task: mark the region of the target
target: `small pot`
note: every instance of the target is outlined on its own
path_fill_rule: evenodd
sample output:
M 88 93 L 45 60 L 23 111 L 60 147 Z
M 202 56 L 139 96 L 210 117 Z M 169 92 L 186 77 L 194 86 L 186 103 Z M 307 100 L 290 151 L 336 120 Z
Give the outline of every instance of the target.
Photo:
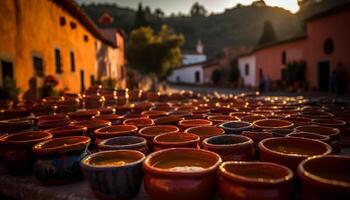
M 116 137 L 104 140 L 98 143 L 98 148 L 100 151 L 117 150 L 136 150 L 141 152 L 147 155 L 149 152 L 147 145 L 147 141 L 144 138 L 135 136 L 119 136 L 117 137 Z
M 305 126 L 301 126 L 294 128 L 295 132 L 308 132 L 315 133 L 321 135 L 327 136 L 333 139 L 338 137 L 338 136 L 340 133 L 339 129 L 335 128 L 322 126 L 314 125 L 309 125 Z
M 350 162 L 350 157 L 342 156 L 330 155 L 332 156 L 318 156 L 309 158 L 300 163 L 298 170 L 298 176 L 301 181 L 301 195 L 303 199 L 322 200 L 345 199 L 349 199 L 350 195 L 350 180 L 349 176 Z
M 241 199 L 241 200 L 245 199 L 268 200 L 281 200 L 292 199 L 293 195 L 293 177 L 294 175 L 292 171 L 286 167 L 277 164 L 265 162 L 224 162 L 219 169 L 219 193 L 222 200 Z
M 195 127 L 189 128 L 185 130 L 186 133 L 190 133 L 198 135 L 200 138 L 201 143 L 204 139 L 214 136 L 216 136 L 221 135 L 225 133 L 224 129 L 220 128 L 221 127 L 209 126 L 201 126 L 199 127 Z
M 177 126 L 179 122 L 180 121 L 184 119 L 183 117 L 175 116 L 163 116 L 165 117 L 160 117 L 155 119 L 154 121 L 156 125 L 172 125 Z
M 193 148 L 198 149 L 199 147 L 199 143 L 200 139 L 198 135 L 180 132 L 175 132 L 177 133 L 168 133 L 156 136 L 153 140 L 154 146 L 154 151 L 158 151 L 171 148 Z
M 164 111 L 147 111 L 149 110 L 141 112 L 142 115 L 147 116 L 152 119 L 154 119 L 160 117 L 166 116 L 166 112 Z
M 225 130 L 225 134 L 234 134 L 238 135 L 241 134 L 242 131 L 248 131 L 252 129 L 252 124 L 248 122 L 236 121 L 232 121 L 230 122 L 226 122 L 222 124 L 219 125 L 219 127 L 223 128 Z
M 136 136 L 138 128 L 136 126 L 132 125 L 112 125 L 114 126 L 109 126 L 100 128 L 95 130 L 94 133 L 96 140 L 96 144 L 97 144 L 102 140 L 116 137 L 123 136 Z
M 247 137 L 253 140 L 254 144 L 255 147 L 257 148 L 259 142 L 265 139 L 274 137 L 273 133 L 269 132 L 255 131 L 244 131 L 240 134 Z
M 87 110 L 83 111 L 79 111 L 73 112 L 68 113 L 68 116 L 72 119 L 70 120 L 81 121 L 88 120 L 92 119 L 92 117 L 99 114 L 100 113 L 96 110 Z
M 316 125 L 329 127 L 338 128 L 342 128 L 346 126 L 346 122 L 342 120 L 332 119 L 314 119 L 311 123 Z
M 253 114 L 255 115 L 249 115 L 241 117 L 241 121 L 243 121 L 253 123 L 256 121 L 266 119 L 268 119 L 263 115 Z
M 33 168 L 34 158 L 35 157 L 32 151 L 32 147 L 36 144 L 50 139 L 53 137 L 50 133 L 43 131 L 31 131 L 27 132 L 23 132 L 6 136 L 0 139 L 0 153 L 2 165 L 13 175 L 26 175 L 31 173 Z
M 64 137 L 71 136 L 82 136 L 86 133 L 87 129 L 87 127 L 84 127 L 72 125 L 68 125 L 66 126 L 50 129 L 47 130 L 47 131 L 52 134 L 54 138 Z
M 154 125 L 156 126 L 151 126 L 142 128 L 139 132 L 138 135 L 146 139 L 147 141 L 148 146 L 151 151 L 153 150 L 153 145 L 154 147 L 153 141 L 154 137 L 155 137 L 162 134 L 169 133 L 174 133 L 179 132 L 179 128 L 175 126 L 169 125 Z
M 295 130 L 291 129 L 265 129 L 262 131 L 267 132 L 271 132 L 274 136 L 275 137 L 284 137 L 289 134 L 293 132 Z
M 149 155 L 144 162 L 145 175 L 144 180 L 145 191 L 152 200 L 201 200 L 210 200 L 214 197 L 217 169 L 221 162 L 220 156 L 215 153 L 203 150 L 193 149 L 174 148 L 156 152 Z
M 315 133 L 301 132 L 297 132 L 295 133 L 291 133 L 285 136 L 288 137 L 299 137 L 304 138 L 317 140 L 322 141 L 328 143 L 330 141 L 330 137 L 322 135 L 317 134 Z
M 37 144 L 33 147 L 33 151 L 36 156 L 36 160 L 34 166 L 34 174 L 36 178 L 45 184 L 64 184 L 73 182 L 81 179 L 83 176 L 80 169 L 79 163 L 85 156 L 89 154 L 88 150 L 88 146 L 90 142 L 90 138 L 83 136 L 68 136 L 70 137 L 65 137 L 48 140 Z
M 19 107 L 21 108 L 15 108 L 3 110 L 2 113 L 3 118 L 1 119 L 7 119 L 22 118 L 30 116 L 31 113 L 30 110 L 29 110 L 25 108 Z
M 39 121 L 37 125 L 40 128 L 38 129 L 44 130 L 60 127 L 69 125 L 71 121 L 69 120 L 71 119 L 65 118 L 58 118 L 60 119 L 52 120 L 40 120 L 39 118 Z
M 187 128 L 203 126 L 211 126 L 213 123 L 211 121 L 203 119 L 192 119 L 186 120 L 187 119 L 179 121 L 178 125 L 180 129 L 181 130 L 183 131 L 187 129 Z
M 208 116 L 208 120 L 209 120 L 213 122 L 213 125 L 215 125 L 230 121 L 235 121 L 240 119 L 237 117 L 232 116 L 228 115 L 211 115 L 213 116 Z
M 260 161 L 272 162 L 280 164 L 289 167 L 291 170 L 296 171 L 297 167 L 301 161 L 309 157 L 319 155 L 327 155 L 331 153 L 333 149 L 329 145 L 325 143 L 320 141 L 302 138 L 290 137 L 283 138 L 269 138 L 264 140 L 260 142 L 258 146 L 260 154 Z
M 249 161 L 254 159 L 255 153 L 253 142 L 251 139 L 245 136 L 239 135 L 218 135 L 220 136 L 216 136 L 205 139 L 203 142 L 204 149 L 214 152 L 220 155 L 223 161 Z
M 294 127 L 309 125 L 312 121 L 313 120 L 309 118 L 299 117 L 289 117 L 285 118 L 285 120 L 290 122 L 294 124 L 296 126 Z
M 124 119 L 131 119 L 146 118 L 150 118 L 146 115 L 145 115 L 137 113 L 130 113 L 123 116 Z
M 80 164 L 81 168 L 89 183 L 90 187 L 97 197 L 103 199 L 131 199 L 137 195 L 140 189 L 143 175 L 142 164 L 145 159 L 145 155 L 138 151 L 130 150 L 117 150 L 115 151 L 102 151 L 88 156 L 83 159 Z
M 34 129 L 34 120 L 23 118 L 19 118 L 21 119 L 16 119 L 4 120 L 0 121 L 0 130 L 2 133 L 6 133 L 10 134 L 17 133 L 25 131 L 29 131 Z
M 94 147 L 95 143 L 95 138 L 94 131 L 97 129 L 109 126 L 111 126 L 111 122 L 104 120 L 100 120 L 93 119 L 89 120 L 86 120 L 73 122 L 72 125 L 83 127 L 86 127 L 87 129 L 86 136 L 90 137 L 91 141 L 90 146 L 91 148 Z
M 103 120 L 110 121 L 112 125 L 117 125 L 122 124 L 123 116 L 122 116 L 115 114 L 101 114 L 97 116 L 92 117 L 94 118 L 92 119 Z
M 140 129 L 144 127 L 152 126 L 154 125 L 154 121 L 152 119 L 146 118 L 131 118 L 133 119 L 128 119 L 124 120 L 123 124 L 126 125 L 134 125 L 138 127 Z
M 265 129 L 290 129 L 294 127 L 294 124 L 290 122 L 285 120 L 271 119 L 265 119 L 263 120 L 259 120 L 254 122 L 253 124 L 254 128 L 262 130 Z
M 245 116 L 251 115 L 251 113 L 247 112 L 232 112 L 228 115 L 235 117 L 241 118 Z

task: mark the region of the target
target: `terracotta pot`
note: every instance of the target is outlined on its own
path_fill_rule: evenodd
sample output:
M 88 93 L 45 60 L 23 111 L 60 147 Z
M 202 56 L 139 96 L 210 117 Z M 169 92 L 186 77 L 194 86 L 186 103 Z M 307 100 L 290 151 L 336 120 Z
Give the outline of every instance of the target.
M 60 127 L 69 125 L 71 122 L 71 120 L 67 118 L 60 118 L 62 119 L 50 120 L 40 120 L 39 118 L 39 121 L 37 125 L 40 128 L 38 129 L 44 130 Z
M 96 110 L 98 111 L 100 115 L 106 115 L 115 114 L 116 109 L 115 108 L 107 107 L 102 107 L 104 108 L 100 108 Z
M 215 184 L 217 169 L 221 162 L 220 156 L 212 152 L 202 150 L 174 148 L 156 152 L 149 155 L 144 162 L 145 175 L 144 180 L 145 191 L 152 200 L 165 200 L 163 199 L 172 200 L 209 200 L 213 198 L 215 191 Z
M 275 137 L 272 135 L 274 134 L 270 132 L 254 131 L 244 131 L 240 134 L 247 137 L 253 140 L 254 144 L 255 147 L 257 148 L 258 143 L 263 140 L 265 139 Z
M 65 137 L 48 140 L 37 144 L 33 147 L 33 151 L 36 156 L 36 160 L 34 164 L 34 174 L 36 178 L 45 184 L 64 184 L 73 182 L 79 180 L 83 178 L 80 168 L 79 164 L 82 159 L 89 154 L 88 149 L 90 138 L 83 136 L 68 136 L 70 137 Z
M 214 136 L 216 136 L 221 135 L 225 133 L 224 129 L 220 128 L 221 127 L 209 126 L 201 126 L 199 127 L 195 127 L 189 128 L 185 130 L 186 133 L 190 133 L 198 135 L 200 138 L 201 143 L 204 139 Z
M 253 114 L 255 115 L 249 115 L 241 117 L 241 121 L 249 122 L 252 123 L 259 120 L 268 119 L 263 115 Z
M 81 136 L 85 135 L 86 131 L 87 131 L 87 127 L 84 127 L 72 125 L 66 125 L 68 126 L 59 127 L 51 129 L 48 129 L 47 131 L 52 134 L 54 138 L 57 138 L 71 136 Z
M 73 125 L 81 127 L 86 127 L 87 129 L 86 136 L 90 137 L 91 140 L 90 145 L 91 148 L 94 147 L 95 143 L 95 138 L 94 131 L 97 129 L 109 126 L 111 126 L 111 122 L 104 120 L 99 120 L 93 119 L 91 120 L 86 120 L 73 122 L 72 125 Z
M 145 159 L 145 155 L 138 151 L 130 150 L 119 150 L 115 151 L 103 151 L 88 156 L 83 159 L 80 164 L 81 168 L 89 183 L 90 187 L 97 197 L 103 199 L 131 199 L 137 195 L 140 189 L 142 179 L 143 175 L 142 164 Z
M 153 108 L 154 104 L 150 102 L 140 102 L 136 103 L 133 109 L 136 113 L 137 112 L 148 111 L 152 106 Z
M 2 111 L 2 119 L 7 119 L 22 118 L 27 117 L 31 114 L 30 110 L 29 110 L 25 108 L 13 108 L 11 109 L 7 109 Z
M 80 105 L 78 104 L 74 105 L 70 104 L 66 104 L 68 105 L 57 105 L 57 106 L 55 110 L 56 113 L 68 113 L 77 111 L 80 107 Z
M 130 113 L 123 116 L 124 119 L 128 119 L 143 118 L 149 118 L 148 115 L 145 115 L 137 113 Z
M 288 137 L 298 137 L 310 139 L 318 140 L 328 143 L 330 141 L 330 137 L 322 135 L 321 135 L 314 133 L 302 132 L 299 132 L 295 133 L 291 133 L 285 136 Z
M 148 116 L 148 118 L 154 119 L 160 117 L 166 116 L 166 112 L 162 111 L 145 111 L 141 112 L 142 115 L 147 116 Z
M 223 161 L 249 161 L 254 159 L 255 152 L 253 144 L 253 141 L 249 138 L 245 136 L 239 135 L 222 135 L 218 136 L 214 136 L 206 139 L 203 142 L 204 149 L 214 152 L 220 155 Z
M 208 120 L 212 121 L 213 123 L 213 125 L 215 125 L 230 121 L 235 121 L 240 119 L 237 117 L 226 115 L 211 115 L 213 116 L 208 116 Z
M 103 97 L 94 95 L 92 96 L 89 95 L 84 98 L 83 99 L 84 107 L 87 109 L 95 109 L 102 108 L 104 104 L 105 100 L 105 98 Z
M 318 156 L 309 158 L 305 160 L 299 165 L 298 170 L 298 175 L 301 181 L 302 189 L 301 195 L 303 199 L 320 200 L 347 199 L 349 199 L 350 195 L 350 180 L 349 176 L 350 162 L 350 157 L 342 156 L 337 156 L 333 155 L 331 156 Z
M 193 148 L 198 149 L 199 147 L 199 143 L 200 139 L 198 135 L 180 132 L 175 132 L 177 133 L 168 133 L 156 136 L 153 140 L 154 146 L 154 151 L 158 151 L 171 148 Z
M 174 133 L 179 132 L 179 128 L 175 126 L 169 125 L 154 125 L 156 126 L 151 126 L 142 128 L 138 133 L 139 135 L 147 140 L 148 148 L 149 146 L 150 151 L 153 151 L 153 145 L 154 147 L 153 141 L 154 137 L 155 137 L 162 134 L 169 133 Z
M 183 131 L 187 129 L 187 128 L 203 126 L 211 126 L 213 123 L 211 121 L 202 119 L 192 119 L 186 120 L 187 119 L 179 121 L 178 125 L 180 129 L 181 130 Z
M 184 117 L 184 118 L 192 116 L 194 114 L 190 111 L 172 111 L 168 112 L 168 115 L 171 116 L 175 116 Z
M 289 134 L 293 132 L 295 130 L 291 129 L 265 129 L 262 131 L 267 132 L 271 132 L 274 136 L 275 137 L 284 137 Z
M 228 115 L 235 117 L 241 118 L 245 116 L 251 115 L 251 113 L 249 112 L 232 112 Z
M 72 120 L 79 121 L 88 120 L 92 119 L 92 117 L 99 114 L 100 113 L 96 110 L 87 110 L 83 111 L 80 111 L 68 113 L 68 115 Z
M 314 119 L 311 123 L 316 125 L 329 127 L 338 128 L 342 128 L 346 126 L 346 122 L 341 120 L 333 119 Z
M 333 139 L 334 138 L 336 138 L 340 133 L 339 129 L 335 128 L 322 126 L 314 125 L 309 125 L 305 126 L 301 126 L 294 128 L 295 132 L 308 132 L 315 133 L 321 135 L 327 136 Z
M 32 109 L 31 107 L 31 112 L 36 116 L 46 115 L 50 115 L 54 113 L 54 106 L 50 105 L 36 104 L 38 105 L 34 105 Z
M 241 134 L 242 131 L 246 131 L 251 130 L 253 126 L 252 125 L 251 123 L 247 122 L 236 121 L 232 121 L 230 122 L 226 122 L 222 124 L 219 125 L 219 127 L 223 128 L 225 130 L 225 134 L 237 134 L 237 135 Z
M 308 118 L 300 117 L 288 117 L 286 118 L 285 119 L 285 120 L 290 122 L 294 124 L 296 128 L 297 127 L 300 126 L 309 125 L 311 123 L 312 119 Z
M 135 136 L 137 133 L 138 128 L 136 126 L 132 125 L 112 125 L 114 126 L 109 126 L 100 128 L 95 130 L 94 133 L 96 140 L 96 144 L 97 144 L 102 140 L 120 136 Z
M 126 125 L 134 125 L 138 127 L 140 129 L 144 127 L 152 126 L 154 125 L 154 121 L 152 119 L 146 118 L 134 118 L 130 119 L 127 119 L 123 121 L 123 124 Z
M 34 120 L 25 118 L 19 118 L 21 119 L 16 119 L 4 120 L 0 121 L 0 130 L 2 133 L 6 133 L 10 134 L 33 130 L 34 126 Z
M 264 140 L 260 142 L 258 146 L 260 154 L 260 161 L 272 162 L 280 164 L 289 167 L 291 170 L 296 171 L 297 167 L 301 161 L 309 157 L 319 155 L 327 155 L 331 153 L 333 149 L 329 145 L 325 143 L 320 141 L 302 138 L 290 137 L 283 138 L 269 138 Z
M 265 162 L 224 162 L 219 169 L 219 193 L 222 200 L 229 200 L 233 199 L 242 200 L 283 200 L 292 199 L 293 195 L 293 177 L 294 175 L 292 171 L 286 167 L 277 164 Z
M 177 126 L 179 122 L 180 121 L 184 119 L 183 117 L 173 116 L 167 116 L 163 117 L 160 117 L 155 119 L 154 121 L 156 125 L 172 125 Z
M 303 117 L 314 119 L 318 119 L 331 118 L 335 116 L 331 113 L 326 112 L 322 111 L 318 111 L 314 110 L 316 111 L 303 111 L 301 114 L 302 118 Z
M 32 147 L 36 144 L 50 139 L 53 137 L 50 133 L 43 131 L 31 131 L 27 132 L 23 132 L 6 136 L 0 139 L 0 153 L 2 165 L 12 174 L 17 175 L 24 175 L 29 174 L 32 172 L 34 160 L 34 155 L 32 152 Z
M 259 120 L 254 122 L 253 124 L 254 128 L 262 130 L 263 129 L 290 129 L 294 127 L 294 124 L 290 122 L 285 120 L 271 119 L 265 119 L 263 120 Z
M 94 116 L 93 119 L 102 120 L 110 121 L 112 125 L 117 125 L 122 124 L 123 116 L 122 116 L 115 114 L 99 114 L 101 115 Z
M 104 140 L 98 143 L 98 148 L 100 151 L 117 150 L 136 150 L 141 152 L 145 154 L 146 156 L 149 152 L 149 150 L 147 146 L 147 142 L 144 138 L 135 136 L 119 136 L 117 137 L 116 137 Z

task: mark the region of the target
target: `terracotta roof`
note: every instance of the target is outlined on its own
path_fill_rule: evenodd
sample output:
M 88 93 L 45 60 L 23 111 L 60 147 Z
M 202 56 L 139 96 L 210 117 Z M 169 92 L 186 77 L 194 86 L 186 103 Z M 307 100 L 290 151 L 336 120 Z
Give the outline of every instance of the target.
M 103 35 L 91 19 L 86 15 L 78 4 L 73 0 L 50 0 L 53 2 L 64 9 L 67 12 L 75 18 L 93 35 L 104 43 L 115 48 L 116 48 L 116 44 L 104 37 Z

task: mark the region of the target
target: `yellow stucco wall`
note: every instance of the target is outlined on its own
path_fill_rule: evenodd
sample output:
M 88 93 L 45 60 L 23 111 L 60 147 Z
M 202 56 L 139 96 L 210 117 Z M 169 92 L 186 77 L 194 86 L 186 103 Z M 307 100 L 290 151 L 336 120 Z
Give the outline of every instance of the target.
M 74 18 L 68 13 L 56 4 L 49 0 L 0 0 L 0 60 L 7 60 L 14 63 L 14 75 L 18 85 L 21 89 L 22 93 L 28 89 L 28 80 L 34 76 L 33 55 L 39 55 L 43 58 L 44 64 L 44 73 L 54 75 L 59 81 L 58 89 L 68 88 L 70 92 L 80 92 L 80 70 L 84 70 L 85 76 L 85 85 L 87 88 L 90 84 L 90 75 L 97 76 L 96 50 L 95 46 L 96 40 L 93 35 Z M 63 74 L 56 74 L 55 69 L 55 58 L 54 51 L 57 47 L 61 52 Z M 74 51 L 76 72 L 71 72 L 70 67 L 70 51 Z M 60 25 L 60 17 L 66 18 L 66 24 L 63 26 Z M 77 23 L 77 27 L 73 30 L 70 25 L 71 22 Z M 88 35 L 88 41 L 84 42 L 84 35 Z

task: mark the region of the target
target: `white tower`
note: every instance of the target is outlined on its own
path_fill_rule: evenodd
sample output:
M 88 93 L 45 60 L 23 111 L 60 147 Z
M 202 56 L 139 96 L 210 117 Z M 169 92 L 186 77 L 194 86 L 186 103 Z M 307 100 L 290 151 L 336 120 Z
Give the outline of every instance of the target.
M 202 40 L 198 40 L 196 47 L 196 50 L 198 54 L 203 54 L 204 52 L 204 47 L 201 41 Z

